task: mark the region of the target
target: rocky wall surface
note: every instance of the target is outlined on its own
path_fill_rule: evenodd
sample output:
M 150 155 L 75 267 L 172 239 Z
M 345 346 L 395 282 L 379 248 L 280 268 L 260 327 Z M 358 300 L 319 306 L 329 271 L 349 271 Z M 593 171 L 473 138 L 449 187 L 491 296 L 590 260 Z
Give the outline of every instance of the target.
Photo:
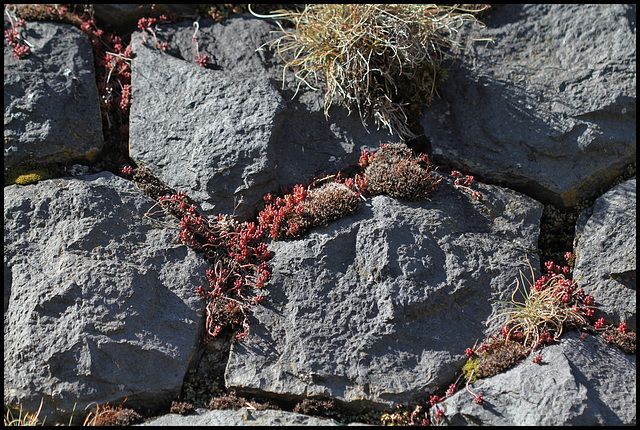
M 354 213 L 295 239 L 270 241 L 272 277 L 264 288 L 264 302 L 251 308 L 249 337 L 208 355 L 201 347 L 204 302 L 193 290 L 206 279 L 207 262 L 178 239 L 179 224 L 131 182 L 94 164 L 73 170 L 76 175 L 4 188 L 4 296 L 5 404 L 36 412 L 42 400 L 41 418 L 52 421 L 84 418 L 88 404 L 123 403 L 145 414 L 158 413 L 181 395 L 185 378 L 206 361 L 223 372 L 225 387 L 243 394 L 289 403 L 307 399 L 332 400 L 351 411 L 392 411 L 395 404 L 425 404 L 433 391 L 450 383 L 466 360 L 465 349 L 500 328 L 501 320 L 491 320 L 510 297 L 520 272 L 540 274 L 538 239 L 543 204 L 570 207 L 609 185 L 635 158 L 635 5 L 502 5 L 485 18 L 486 28 L 464 28 L 465 35 L 494 40 L 470 44 L 462 61 L 452 63 L 446 85 L 420 120 L 434 160 L 478 175 L 483 199 L 475 200 L 446 173 L 431 199 L 412 203 L 383 195 L 367 198 Z M 366 128 L 336 104 L 324 118 L 322 94 L 304 88 L 294 99 L 295 82 L 289 74 L 283 88 L 281 62 L 265 43 L 273 39 L 274 22 L 245 15 L 234 15 L 222 22 L 200 19 L 195 51 L 193 19 L 182 9 L 183 21 L 156 27 L 156 36 L 170 48 L 162 53 L 150 33 L 134 30 L 129 144 L 131 161 L 150 170 L 169 187 L 188 194 L 210 218 L 224 212 L 248 221 L 257 215 L 264 195 L 312 178 L 352 168 L 363 150 L 375 151 L 381 144 L 400 140 L 384 131 Z M 541 351 L 541 365 L 528 357 L 504 373 L 474 382 L 468 389 L 483 393 L 486 402 L 477 405 L 465 388 L 436 405 L 427 417 L 432 423 L 512 425 L 632 425 L 636 423 L 635 354 L 626 355 L 594 336 L 571 333 Z M 24 37 L 33 45 L 31 56 L 17 60 L 5 39 L 5 167 L 98 161 L 104 141 L 88 38 L 71 24 L 27 21 Z M 635 326 L 635 177 L 602 194 L 576 225 L 574 278 L 594 299 L 608 321 Z M 279 411 L 248 410 L 212 411 L 177 420 L 168 414 L 154 425 L 227 424 L 320 424 L 308 416 Z M 127 8 L 105 8 L 105 21 L 127 23 Z M 195 59 L 209 54 L 210 66 L 203 69 Z

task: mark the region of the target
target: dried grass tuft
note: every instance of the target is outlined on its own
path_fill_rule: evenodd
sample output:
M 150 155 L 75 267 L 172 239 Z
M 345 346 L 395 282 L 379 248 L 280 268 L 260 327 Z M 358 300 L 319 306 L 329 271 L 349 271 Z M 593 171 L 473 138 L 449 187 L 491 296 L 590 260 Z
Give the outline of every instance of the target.
M 486 9 L 487 5 L 469 11 L 458 6 L 395 4 L 311 4 L 301 11 L 281 11 L 269 17 L 290 21 L 296 29 L 285 29 L 279 21 L 281 36 L 271 43 L 285 63 L 283 75 L 287 69 L 293 69 L 298 80 L 296 94 L 302 83 L 315 90 L 310 78 L 314 78 L 315 86 L 324 81 L 326 88 L 324 111 L 327 118 L 329 109 L 337 98 L 350 111 L 357 110 L 365 127 L 369 118 L 373 117 L 378 128 L 383 127 L 402 137 L 416 137 L 408 128 L 406 109 L 411 104 L 428 105 L 436 93 L 436 87 L 445 80 L 446 73 L 440 66 L 442 60 L 450 54 L 451 48 L 460 46 L 453 38 L 464 21 L 477 21 L 474 14 Z

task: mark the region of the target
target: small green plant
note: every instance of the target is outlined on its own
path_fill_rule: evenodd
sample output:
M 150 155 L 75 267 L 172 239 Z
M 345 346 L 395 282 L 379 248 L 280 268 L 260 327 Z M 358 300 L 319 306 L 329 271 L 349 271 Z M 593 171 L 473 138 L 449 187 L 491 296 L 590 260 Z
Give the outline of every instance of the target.
M 51 174 L 47 169 L 41 168 L 19 168 L 10 169 L 10 170 L 5 176 L 5 186 L 14 184 L 23 185 L 27 185 L 39 182 L 39 181 L 49 179 L 53 176 Z
M 23 413 L 23 409 L 21 404 L 18 413 L 18 417 L 14 416 L 12 409 L 5 404 L 5 408 L 6 412 L 4 418 L 4 426 L 29 426 L 44 425 L 44 421 L 40 422 L 38 417 L 41 411 L 44 399 L 42 399 L 39 406 L 38 410 L 34 413 Z
M 256 16 L 284 19 L 294 24 L 295 30 L 286 29 L 278 22 L 283 35 L 271 43 L 285 63 L 283 74 L 288 68 L 293 69 L 299 82 L 296 93 L 302 83 L 314 89 L 311 77 L 316 85 L 323 80 L 326 87 L 324 110 L 326 117 L 332 104 L 337 98 L 350 111 L 357 110 L 364 125 L 372 116 L 378 128 L 383 127 L 402 137 L 415 137 L 407 125 L 407 107 L 412 104 L 429 104 L 447 74 L 439 65 L 455 44 L 452 36 L 465 21 L 477 21 L 473 14 L 487 8 L 483 6 L 472 11 L 453 6 L 396 4 L 311 4 L 302 11 L 284 11 L 268 16 Z
M 476 381 L 478 376 L 477 367 L 478 369 L 478 358 L 477 357 L 473 358 L 469 358 L 468 360 L 461 369 L 465 376 L 466 380 L 472 383 Z

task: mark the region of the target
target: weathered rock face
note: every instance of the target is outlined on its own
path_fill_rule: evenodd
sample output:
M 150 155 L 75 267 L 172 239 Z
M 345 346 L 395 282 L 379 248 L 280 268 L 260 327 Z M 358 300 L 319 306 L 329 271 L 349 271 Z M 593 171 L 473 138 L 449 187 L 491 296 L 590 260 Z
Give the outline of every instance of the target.
M 273 66 L 275 60 L 266 49 L 256 52 L 269 38 L 269 32 L 278 27 L 263 20 L 243 16 L 229 19 L 222 25 L 210 20 L 201 20 L 198 35 L 200 56 L 208 55 L 213 59 L 210 68 L 202 68 L 195 61 L 194 30 L 190 22 L 163 27 L 158 31 L 160 40 L 167 40 L 172 48 L 165 54 L 156 49 L 153 37 L 139 33 L 134 34 L 132 44 L 136 57 L 133 62 L 130 152 L 134 162 L 150 167 L 169 187 L 188 193 L 208 215 L 214 216 L 220 213 L 233 214 L 244 220 L 255 216 L 265 194 L 307 180 L 321 173 L 333 173 L 356 163 L 362 150 L 376 148 L 391 137 L 383 132 L 367 132 L 356 117 L 348 117 L 345 108 L 331 109 L 329 121 L 323 116 L 321 95 L 312 92 L 304 93 L 293 101 L 291 90 L 280 91 L 281 68 Z
M 627 322 L 635 327 L 636 321 L 636 273 L 637 261 L 636 246 L 636 179 L 633 178 L 615 187 L 596 200 L 593 206 L 582 213 L 577 223 L 574 248 L 576 256 L 574 271 L 574 278 L 587 293 L 593 295 L 600 310 L 604 312 L 606 318 L 618 322 Z
M 45 22 L 29 22 L 28 31 L 23 31 L 26 40 L 33 45 L 32 53 L 24 59 L 14 58 L 11 47 L 5 39 L 4 50 L 4 168 L 16 166 L 24 162 L 47 163 L 78 161 L 90 162 L 95 160 L 103 146 L 103 137 L 91 46 L 87 36 L 75 27 L 65 24 Z M 4 30 L 11 29 L 10 24 L 5 15 Z
M 140 425 L 147 426 L 258 426 L 336 426 L 341 424 L 332 419 L 326 419 L 314 417 L 292 412 L 273 410 L 265 410 L 255 411 L 245 407 L 237 410 L 209 410 L 203 409 L 197 410 L 195 414 L 189 416 L 171 415 L 165 415 Z
M 503 373 L 490 378 L 480 380 L 469 386 L 472 392 L 483 395 L 483 404 L 474 403 L 472 394 L 462 389 L 453 396 L 438 404 L 438 408 L 444 410 L 444 417 L 439 424 L 506 426 L 521 425 L 532 426 L 565 425 L 634 425 L 636 420 L 636 355 L 627 355 L 592 336 L 581 339 L 577 333 L 571 332 L 565 335 L 562 342 L 545 347 L 541 352 L 542 364 L 533 363 L 530 358 Z M 608 363 L 606 368 L 599 366 L 603 362 Z
M 121 402 L 128 396 L 127 404 L 150 409 L 171 401 L 180 391 L 185 372 L 191 361 L 201 333 L 201 299 L 192 291 L 205 277 L 206 267 L 203 260 L 190 249 L 176 242 L 177 220 L 156 215 L 154 221 L 144 215 L 154 204 L 131 183 L 109 172 L 77 179 L 56 179 L 25 187 L 14 185 L 4 189 L 4 254 L 5 288 L 4 339 L 4 403 L 36 411 L 43 397 L 44 401 L 40 419 L 67 419 L 76 405 L 76 418 L 86 413 L 85 407 L 91 403 Z
M 296 401 L 306 396 L 334 398 L 354 409 L 424 401 L 436 386 L 448 385 L 465 360 L 464 351 L 500 324 L 483 325 L 510 296 L 520 269 L 528 275 L 527 256 L 536 270 L 540 266 L 535 252 L 541 205 L 517 192 L 480 184 L 485 200 L 476 202 L 448 182 L 442 183 L 431 201 L 409 203 L 380 195 L 363 203 L 355 213 L 296 240 L 272 243 L 274 275 L 265 287 L 266 301 L 253 312 L 250 338 L 234 345 L 228 364 L 225 340 L 220 339 L 200 364 L 206 378 L 226 367 L 226 383 L 240 392 Z M 5 403 L 35 414 L 44 397 L 41 419 L 66 421 L 77 401 L 75 417 L 81 420 L 86 404 L 113 402 L 145 412 L 174 401 L 195 352 L 202 305 L 192 290 L 206 278 L 202 259 L 178 243 L 178 222 L 155 215 L 161 224 L 144 217 L 154 203 L 124 179 L 104 173 L 77 179 L 56 179 L 27 187 L 5 187 L 4 297 Z M 478 37 L 492 37 L 496 44 L 473 43 L 467 47 L 470 61 L 452 67 L 450 77 L 422 121 L 438 165 L 443 161 L 547 202 L 569 205 L 602 185 L 635 155 L 635 5 L 504 5 L 488 15 L 486 30 L 460 29 Z M 199 54 L 212 56 L 210 68 L 197 66 L 192 21 L 156 28 L 160 42 L 169 41 L 169 52 L 159 53 L 152 35 L 135 34 L 130 144 L 133 160 L 147 166 L 167 184 L 197 200 L 209 215 L 234 212 L 242 219 L 254 216 L 263 195 L 323 173 L 332 173 L 356 163 L 361 150 L 397 140 L 383 132 L 366 131 L 357 118 L 335 104 L 326 120 L 321 93 L 303 90 L 292 100 L 296 83 L 289 73 L 283 90 L 280 58 L 263 45 L 276 25 L 246 16 L 235 16 L 220 24 L 200 19 Z M 590 337 L 583 340 L 571 333 L 543 351 L 541 368 L 528 359 L 507 372 L 471 385 L 487 399 L 478 406 L 464 389 L 439 405 L 446 408 L 446 423 L 529 424 L 636 424 L 635 356 L 626 356 Z M 100 119 L 88 41 L 77 29 L 61 24 L 28 22 L 26 37 L 34 46 L 32 56 L 17 61 L 5 43 L 5 167 L 25 161 L 90 159 L 101 148 Z M 575 276 L 611 320 L 635 323 L 635 179 L 604 195 L 577 225 Z M 321 423 L 296 414 L 242 411 L 215 411 L 184 419 L 183 424 Z M 112 16 L 109 22 L 130 25 L 133 21 Z
M 487 329 L 485 323 L 495 310 L 497 300 L 507 300 L 513 290 L 519 269 L 528 273 L 527 258 L 537 267 L 536 245 L 542 205 L 528 197 L 494 186 L 482 186 L 485 200 L 477 202 L 443 181 L 431 201 L 409 203 L 382 196 L 371 198 L 356 212 L 326 227 L 312 230 L 306 238 L 273 243 L 272 276 L 264 304 L 255 308 L 251 335 L 246 342 L 233 345 L 225 376 L 226 384 L 239 392 L 292 399 L 308 396 L 336 398 L 351 407 L 390 407 L 415 401 L 451 380 L 463 361 L 465 348 L 486 337 L 485 330 L 499 329 L 494 325 Z
M 468 60 L 451 66 L 447 81 L 439 91 L 442 98 L 423 111 L 422 125 L 431 142 L 435 161 L 467 167 L 478 176 L 519 190 L 543 202 L 562 207 L 573 206 L 613 180 L 636 156 L 636 48 L 635 5 L 501 5 L 484 20 L 487 26 L 483 29 L 472 28 L 464 33 L 471 39 L 491 38 L 493 42 L 469 42 L 466 47 Z

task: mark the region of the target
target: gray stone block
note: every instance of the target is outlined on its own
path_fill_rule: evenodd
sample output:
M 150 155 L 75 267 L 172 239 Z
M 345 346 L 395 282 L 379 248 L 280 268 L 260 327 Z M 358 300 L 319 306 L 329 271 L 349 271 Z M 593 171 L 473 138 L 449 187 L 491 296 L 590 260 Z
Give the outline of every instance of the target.
M 291 90 L 281 91 L 281 68 L 266 48 L 256 52 L 269 38 L 269 32 L 278 27 L 263 20 L 242 16 L 228 19 L 223 25 L 202 19 L 198 35 L 200 56 L 211 55 L 212 66 L 203 69 L 195 61 L 194 30 L 190 23 L 165 26 L 158 30 L 160 40 L 167 40 L 170 45 L 168 54 L 157 50 L 152 36 L 134 33 L 132 46 L 136 56 L 133 62 L 133 103 L 131 113 L 130 153 L 134 161 L 151 169 L 170 187 L 188 193 L 209 216 L 235 213 L 240 219 L 249 219 L 255 216 L 265 194 L 277 192 L 284 186 L 290 186 L 323 173 L 334 173 L 357 163 L 362 149 L 375 149 L 391 137 L 386 133 L 366 130 L 357 117 L 347 115 L 346 109 L 338 107 L 332 108 L 329 119 L 324 117 L 320 92 L 303 92 L 293 99 Z
M 438 90 L 442 98 L 423 110 L 422 126 L 431 142 L 434 159 L 439 163 L 445 162 L 459 167 L 466 166 L 479 177 L 523 192 L 546 204 L 551 203 L 559 207 L 571 207 L 611 183 L 636 158 L 636 46 L 634 5 L 499 5 L 486 19 L 486 28 L 475 27 L 459 30 L 470 40 L 466 45 L 465 60 L 451 65 L 447 82 Z M 471 40 L 493 38 L 493 42 Z
M 576 258 L 573 276 L 577 283 L 586 293 L 594 296 L 598 307 L 608 319 L 615 323 L 626 322 L 635 327 L 637 310 L 636 301 L 637 242 L 636 225 L 636 179 L 633 178 L 615 187 L 597 199 L 592 207 L 582 212 L 577 222 L 574 247 Z
M 542 205 L 527 197 L 500 187 L 477 185 L 486 197 L 482 202 L 474 201 L 444 180 L 438 187 L 432 201 L 409 203 L 382 196 L 372 197 L 355 213 L 324 227 L 312 229 L 308 235 L 298 240 L 273 242 L 270 248 L 276 253 L 271 263 L 273 274 L 265 293 L 265 302 L 253 309 L 252 330 L 247 341 L 233 345 L 225 375 L 225 384 L 241 393 L 294 400 L 306 397 L 333 398 L 354 409 L 366 407 L 383 409 L 416 401 L 451 380 L 464 361 L 464 350 L 485 337 L 488 331 L 499 329 L 495 322 L 487 329 L 484 324 L 500 307 L 499 300 L 509 300 L 519 270 L 529 273 L 527 257 L 536 268 L 539 263 L 535 253 Z
M 167 216 L 148 218 L 145 214 L 154 204 L 130 182 L 106 172 L 77 179 L 58 179 L 43 181 L 36 185 L 6 187 L 4 195 L 4 253 L 5 275 L 4 350 L 4 395 L 6 404 L 35 411 L 44 398 L 40 420 L 67 420 L 75 406 L 75 418 L 81 422 L 86 407 L 92 403 L 121 402 L 127 397 L 127 407 L 137 407 L 148 410 L 164 406 L 179 394 L 186 371 L 194 356 L 202 331 L 202 301 L 193 290 L 205 277 L 207 266 L 201 256 L 177 241 L 177 221 Z
M 24 59 L 14 59 L 11 46 L 5 41 L 4 53 L 4 169 L 27 162 L 41 164 L 71 162 L 94 162 L 104 145 L 98 95 L 96 84 L 91 43 L 82 31 L 70 25 L 50 22 L 28 22 L 25 29 L 21 30 L 24 37 L 33 47 L 30 54 Z M 5 15 L 5 30 L 11 27 Z

